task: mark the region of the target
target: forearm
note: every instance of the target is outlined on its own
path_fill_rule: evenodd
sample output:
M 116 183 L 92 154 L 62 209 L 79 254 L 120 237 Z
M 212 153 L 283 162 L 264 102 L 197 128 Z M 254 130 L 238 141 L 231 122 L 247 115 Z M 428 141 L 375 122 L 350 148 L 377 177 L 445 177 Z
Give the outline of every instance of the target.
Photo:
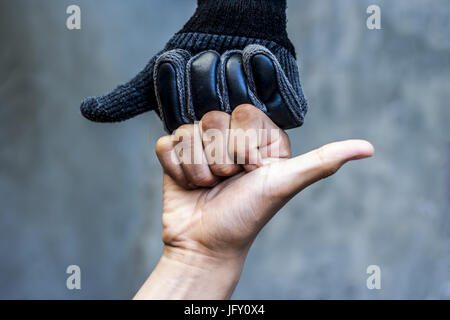
M 162 256 L 158 264 L 150 276 L 133 299 L 140 300 L 176 300 L 180 299 L 187 300 L 207 299 L 214 300 L 230 298 L 239 280 L 241 273 L 245 257 L 233 260 L 221 260 L 190 252 L 188 253 L 175 249 L 166 247 Z

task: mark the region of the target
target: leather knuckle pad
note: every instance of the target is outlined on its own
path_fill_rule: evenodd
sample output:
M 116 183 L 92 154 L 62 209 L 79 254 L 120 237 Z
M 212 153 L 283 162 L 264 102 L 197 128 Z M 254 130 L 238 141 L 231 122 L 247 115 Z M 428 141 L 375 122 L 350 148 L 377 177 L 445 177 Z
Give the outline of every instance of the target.
M 278 86 L 276 68 L 269 57 L 263 54 L 257 54 L 251 57 L 250 63 L 253 74 L 257 95 L 261 101 L 266 107 L 266 113 L 278 126 L 286 128 L 287 127 L 295 126 L 295 125 L 288 109 L 281 96 Z
M 286 75 L 285 70 L 298 70 L 295 60 L 292 56 L 288 55 L 287 62 L 283 60 L 283 68 L 275 55 L 268 49 L 260 45 L 250 45 L 241 50 L 231 50 L 224 52 L 221 57 L 217 52 L 211 50 L 202 52 L 193 57 L 185 50 L 172 50 L 161 55 L 156 62 L 154 72 L 155 90 L 161 116 L 168 131 L 172 132 L 181 125 L 199 120 L 207 113 L 215 110 L 224 111 L 230 114 L 236 107 L 242 104 L 252 104 L 264 112 L 282 129 L 287 129 L 301 126 L 306 112 L 306 104 L 298 77 L 298 72 Z
M 285 129 L 295 128 L 302 125 L 306 111 L 306 102 L 300 87 L 296 90 L 291 82 L 286 75 L 283 68 L 277 58 L 269 50 L 262 46 L 258 45 L 251 45 L 244 48 L 243 58 L 249 82 L 250 90 L 256 93 L 258 98 L 265 108 L 263 110 L 280 128 Z M 298 68 L 293 57 L 288 68 Z
M 225 98 L 225 103 L 227 103 L 227 109 L 230 113 L 239 105 L 247 103 L 251 103 L 248 86 L 247 79 L 242 61 L 242 53 L 239 51 L 231 51 L 224 55 L 222 72 L 223 74 L 223 94 Z
M 169 51 L 161 55 L 157 60 L 154 69 L 154 75 L 155 91 L 159 109 L 160 116 L 164 122 L 166 130 L 171 133 L 180 126 L 184 124 L 192 123 L 192 117 L 187 111 L 186 105 L 185 82 L 185 77 L 186 65 L 191 55 L 186 51 L 178 49 Z
M 220 63 L 220 55 L 214 51 L 208 51 L 199 54 L 190 60 L 187 67 L 188 76 L 187 76 L 189 92 L 189 108 L 195 115 L 195 119 L 201 119 L 207 112 L 215 110 L 220 110 L 222 105 L 220 93 L 218 71 Z

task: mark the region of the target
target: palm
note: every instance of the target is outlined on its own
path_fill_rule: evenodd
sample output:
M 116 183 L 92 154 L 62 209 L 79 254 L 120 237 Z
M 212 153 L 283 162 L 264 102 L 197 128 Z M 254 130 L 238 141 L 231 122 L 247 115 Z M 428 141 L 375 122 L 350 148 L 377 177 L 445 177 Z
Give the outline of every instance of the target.
M 242 246 L 251 235 L 257 233 L 264 223 L 261 219 L 261 209 L 270 210 L 267 206 L 262 205 L 262 201 L 267 197 L 267 192 L 262 192 L 264 188 L 263 182 L 270 171 L 270 165 L 248 173 L 241 173 L 220 183 L 213 188 L 204 188 L 193 190 L 186 190 L 176 184 L 168 175 L 164 175 L 163 220 L 163 239 L 165 243 L 173 246 L 186 247 L 198 246 L 212 250 L 237 247 Z M 263 199 L 262 194 L 266 194 Z
M 157 143 L 156 152 L 164 170 L 163 225 L 163 240 L 166 245 L 177 248 L 192 250 L 207 254 L 241 252 L 250 246 L 252 241 L 268 220 L 293 196 L 312 183 L 336 172 L 346 161 L 364 158 L 372 155 L 373 147 L 365 141 L 352 140 L 328 145 L 290 160 L 290 145 L 288 136 L 277 127 L 261 110 L 249 105 L 243 105 L 236 108 L 231 116 L 223 112 L 213 111 L 202 117 L 201 126 L 189 125 L 180 127 L 173 136 L 162 137 Z M 231 167 L 238 170 L 220 172 L 219 168 L 229 167 L 229 161 L 218 163 L 207 158 L 210 153 L 205 150 L 211 146 L 211 141 L 215 143 L 213 150 L 225 150 L 222 154 L 231 159 Z M 232 141 L 245 141 L 247 130 L 266 130 L 270 135 L 257 136 L 256 143 L 249 142 L 240 150 Z M 173 161 L 173 157 L 181 159 L 192 150 L 202 150 L 205 162 L 198 164 Z M 252 150 L 256 150 L 260 156 L 257 165 L 244 165 L 246 172 L 237 173 L 241 167 L 237 164 L 236 159 L 245 159 L 245 163 L 255 163 L 248 160 Z M 209 139 L 208 130 L 216 128 L 223 133 L 213 140 Z M 228 178 L 216 184 L 220 175 Z M 178 146 L 182 146 L 183 154 L 179 153 Z M 192 189 L 199 186 L 215 186 Z M 274 130 L 280 134 L 271 135 Z

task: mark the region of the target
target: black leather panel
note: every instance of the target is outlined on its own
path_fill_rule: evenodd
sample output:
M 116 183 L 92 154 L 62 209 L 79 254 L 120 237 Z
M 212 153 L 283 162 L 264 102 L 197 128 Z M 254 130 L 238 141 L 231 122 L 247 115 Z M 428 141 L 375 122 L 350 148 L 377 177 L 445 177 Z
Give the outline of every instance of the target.
M 242 62 L 242 54 L 236 53 L 231 55 L 226 65 L 226 80 L 229 97 L 230 105 L 231 109 L 233 110 L 238 106 L 242 104 L 251 103 L 248 93 L 248 86 L 247 81 Z
M 290 113 L 288 107 L 284 102 L 280 94 L 280 88 L 278 88 L 278 84 L 276 70 L 274 65 L 270 58 L 262 54 L 256 54 L 251 61 L 252 71 L 257 91 L 257 95 L 259 98 L 266 106 L 268 115 L 276 125 L 282 128 L 287 128 L 296 126 L 295 121 Z
M 179 100 L 176 80 L 177 80 L 176 72 L 173 66 L 169 63 L 164 63 L 160 65 L 159 70 L 157 82 L 157 86 L 159 91 L 159 95 L 163 110 L 166 127 L 169 132 L 172 132 L 184 123 L 181 117 L 181 109 L 179 104 Z
M 191 68 L 190 82 L 191 96 L 195 112 L 196 119 L 199 120 L 208 112 L 214 110 L 221 110 L 219 96 L 217 91 L 218 89 L 218 69 L 220 61 L 220 57 L 218 53 L 212 52 L 205 52 L 197 57 L 192 61 Z

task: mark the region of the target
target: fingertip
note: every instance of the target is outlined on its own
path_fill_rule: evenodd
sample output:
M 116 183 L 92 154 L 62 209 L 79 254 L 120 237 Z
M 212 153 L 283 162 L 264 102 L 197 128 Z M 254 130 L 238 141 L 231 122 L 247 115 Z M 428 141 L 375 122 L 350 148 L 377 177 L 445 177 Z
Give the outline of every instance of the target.
M 346 141 L 335 142 L 324 146 L 319 149 L 324 158 L 331 160 L 340 160 L 345 162 L 348 161 L 361 159 L 366 158 L 372 156 L 374 149 L 372 145 L 368 141 L 362 140 L 344 140 Z
M 98 116 L 99 104 L 96 98 L 94 97 L 88 97 L 82 101 L 80 108 L 80 110 L 83 116 L 87 119 L 93 121 L 97 121 L 100 117 Z
M 348 140 L 347 142 L 352 144 L 352 150 L 353 148 L 355 155 L 349 160 L 355 160 L 367 158 L 368 158 L 374 155 L 375 150 L 373 146 L 369 141 L 363 140 Z
M 365 145 L 365 151 L 366 157 L 370 157 L 374 155 L 375 151 L 375 149 L 373 145 L 368 141 L 363 140 L 363 141 Z
M 275 186 L 276 193 L 283 197 L 289 197 L 315 182 L 335 174 L 347 161 L 362 159 L 372 156 L 374 152 L 374 148 L 370 142 L 363 140 L 346 140 L 325 145 L 306 154 L 273 164 L 272 169 L 276 173 L 272 175 L 273 179 L 271 183 Z

